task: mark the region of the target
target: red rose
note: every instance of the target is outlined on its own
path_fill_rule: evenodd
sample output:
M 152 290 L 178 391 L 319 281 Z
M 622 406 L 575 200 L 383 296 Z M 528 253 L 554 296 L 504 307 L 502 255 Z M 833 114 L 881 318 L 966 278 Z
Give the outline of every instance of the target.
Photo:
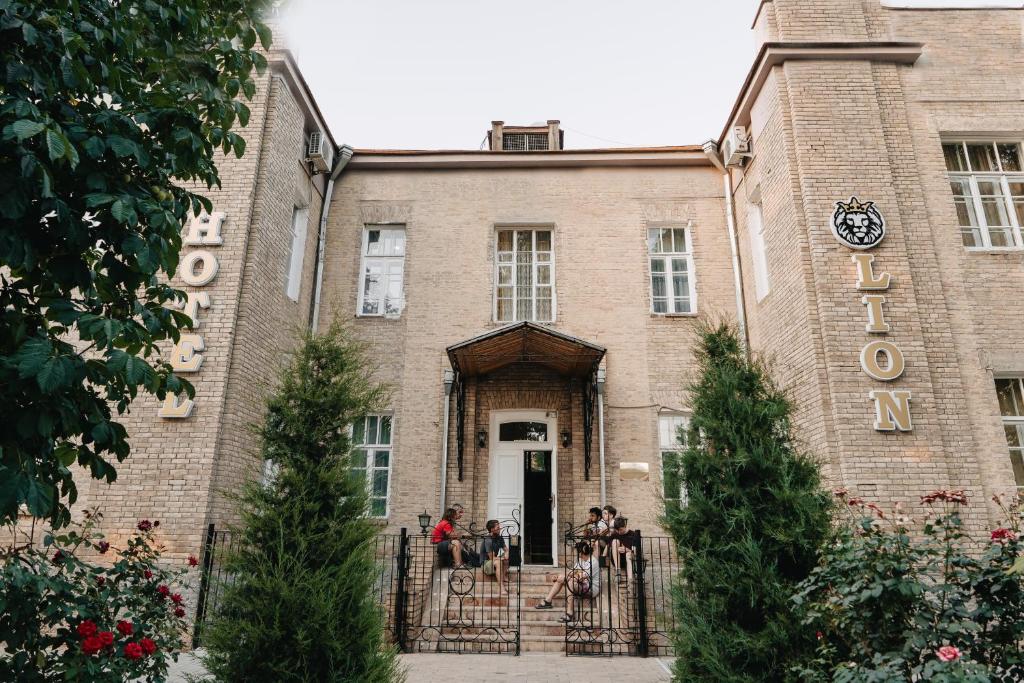
M 816 638 L 817 640 L 821 640 L 823 637 L 823 633 L 820 631 L 816 631 Z
M 1001 542 L 1005 540 L 1012 540 L 1016 539 L 1016 535 L 1012 530 L 1005 528 L 998 528 L 991 532 L 991 540 Z
M 125 636 L 130 636 L 133 632 L 133 624 L 127 621 L 122 620 L 118 622 L 116 627 L 118 632 Z
M 153 523 L 153 528 L 155 528 L 159 527 L 160 523 L 159 520 L 155 520 Z
M 124 654 L 126 658 L 133 660 L 140 659 L 143 655 L 143 648 L 139 643 L 133 642 L 129 642 L 124 647 Z
M 142 649 L 147 656 L 153 654 L 158 649 L 155 643 L 151 638 L 143 637 L 139 642 Z
M 185 617 L 186 611 L 182 608 L 181 607 L 177 607 L 174 611 L 175 616 L 176 616 L 180 618 L 184 618 Z
M 97 628 L 96 624 L 92 621 L 87 619 L 81 622 L 77 627 L 77 632 L 80 637 L 85 638 L 95 635 Z
M 114 634 L 109 631 L 102 631 L 97 634 L 97 637 L 100 641 L 103 647 L 108 647 L 112 645 L 114 641 Z
M 154 576 L 153 575 L 152 571 L 148 570 L 145 570 L 143 575 L 146 580 L 150 579 Z
M 198 559 L 193 555 L 189 555 L 188 560 L 189 566 L 194 567 L 198 565 L 199 563 Z
M 174 593 L 176 594 L 171 595 L 171 599 L 175 604 L 179 605 L 183 602 L 183 598 L 180 594 Z
M 62 563 L 64 559 L 64 556 L 61 550 L 57 550 L 52 557 L 51 561 L 54 565 L 58 565 Z
M 110 549 L 110 544 L 105 541 L 100 541 L 98 544 L 98 551 L 102 554 L 106 553 Z
M 137 525 L 138 530 L 143 532 L 147 532 L 153 528 L 153 524 L 148 520 L 141 520 Z
M 102 588 L 105 584 L 106 579 L 102 576 L 97 576 L 96 578 L 96 582 L 98 586 Z
M 169 588 L 165 585 L 161 585 L 157 587 L 157 592 L 160 600 L 166 599 L 170 592 Z
M 95 654 L 101 650 L 103 646 L 99 638 L 91 636 L 84 640 L 81 647 L 83 654 L 89 656 Z

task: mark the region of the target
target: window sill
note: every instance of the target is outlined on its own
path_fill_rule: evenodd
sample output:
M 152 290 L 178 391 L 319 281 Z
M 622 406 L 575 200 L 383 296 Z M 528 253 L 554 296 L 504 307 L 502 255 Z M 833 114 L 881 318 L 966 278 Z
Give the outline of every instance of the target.
M 678 319 L 695 318 L 699 316 L 699 313 L 695 312 L 685 313 L 660 313 L 650 312 L 649 317 L 659 319 Z
M 965 247 L 965 249 L 968 253 L 975 254 L 1003 254 L 1018 255 L 1024 252 L 1024 247 Z
M 365 314 L 355 313 L 353 317 L 357 319 L 370 320 L 393 321 L 397 321 L 401 319 L 400 315 L 396 316 L 374 315 L 369 314 Z

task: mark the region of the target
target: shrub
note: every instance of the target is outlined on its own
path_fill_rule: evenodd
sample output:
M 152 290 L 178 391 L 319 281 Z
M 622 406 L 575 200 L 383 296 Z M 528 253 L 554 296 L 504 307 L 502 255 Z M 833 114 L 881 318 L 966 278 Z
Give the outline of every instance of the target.
M 814 681 L 1018 681 L 1024 679 L 1024 657 L 1019 646 L 1024 639 L 1024 592 L 1021 580 L 1021 500 L 1017 496 L 1007 503 L 997 495 L 994 500 L 1004 513 L 1007 525 L 991 532 L 990 541 L 980 553 L 964 533 L 960 509 L 968 503 L 963 491 L 936 491 L 921 498 L 927 511 L 919 527 L 897 507 L 889 512 L 837 488 L 836 495 L 850 512 L 850 522 L 840 525 L 834 540 L 824 551 L 821 564 L 800 587 L 793 603 L 805 611 L 805 626 L 818 635 L 816 656 L 797 670 L 804 679 Z
M 819 547 L 829 533 L 831 500 L 821 485 L 818 464 L 798 450 L 791 435 L 791 402 L 772 381 L 765 365 L 744 355 L 736 331 L 728 325 L 702 325 L 697 352 L 700 376 L 690 390 L 692 411 L 688 446 L 682 456 L 682 477 L 688 496 L 687 505 L 667 509 L 668 524 L 678 542 L 681 558 L 681 580 L 676 593 L 676 680 L 767 681 L 783 679 L 794 662 L 815 647 L 789 602 L 796 586 L 817 564 Z
M 45 536 L 41 549 L 32 545 L 8 548 L 4 553 L 0 586 L 0 680 L 120 682 L 143 678 L 148 681 L 164 679 L 170 662 L 182 648 L 185 624 L 179 581 L 186 570 L 168 570 L 160 565 L 160 547 L 155 543 L 154 530 L 160 523 L 143 520 L 123 549 L 114 548 L 95 530 L 102 517 L 97 512 L 86 512 L 85 521 L 58 536 Z M 93 564 L 78 556 L 89 549 L 112 558 L 111 564 Z
M 269 400 L 265 423 L 260 430 L 264 457 L 276 464 L 277 473 L 267 485 L 254 482 L 247 486 L 238 501 L 241 524 L 234 529 L 240 543 L 224 565 L 232 578 L 225 587 L 219 609 L 203 638 L 206 668 L 220 681 L 345 681 L 375 683 L 398 679 L 395 650 L 386 644 L 383 614 L 372 587 L 378 572 L 372 549 L 377 527 L 368 519 L 366 481 L 350 472 L 351 426 L 361 416 L 382 409 L 385 390 L 373 381 L 361 347 L 346 337 L 343 328 L 335 325 L 323 336 L 308 335 L 281 377 L 280 389 Z

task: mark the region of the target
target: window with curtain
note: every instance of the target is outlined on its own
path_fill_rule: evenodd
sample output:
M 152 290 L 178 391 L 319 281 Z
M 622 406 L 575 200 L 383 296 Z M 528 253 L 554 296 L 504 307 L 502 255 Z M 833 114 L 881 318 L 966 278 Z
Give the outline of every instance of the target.
M 555 318 L 554 273 L 554 256 L 551 230 L 522 229 L 502 229 L 497 232 L 496 255 L 495 320 L 499 322 L 516 322 L 520 321 L 553 322 Z
M 763 214 L 761 204 L 748 204 L 748 223 L 747 227 L 752 257 L 756 301 L 760 302 L 770 291 L 770 283 L 767 260 L 766 246 L 764 236 Z
M 361 273 L 361 286 L 359 292 L 358 310 L 360 315 L 371 316 L 398 317 L 404 307 L 404 296 L 403 285 L 406 242 L 405 226 L 366 226 L 364 231 Z
M 308 209 L 295 207 L 293 211 L 290 245 L 287 260 L 288 264 L 286 274 L 285 287 L 287 296 L 294 301 L 298 301 L 302 275 L 302 269 L 307 231 Z
M 1016 483 L 1018 487 L 1024 487 L 1024 377 L 996 378 L 995 383 L 1000 411 Z
M 375 517 L 387 517 L 389 512 L 390 473 L 393 450 L 392 443 L 392 416 L 388 414 L 371 414 L 355 421 L 352 428 L 353 447 L 351 461 L 351 474 L 356 480 L 364 483 L 367 488 L 369 499 L 369 515 Z
M 694 286 L 694 266 L 688 229 L 681 227 L 658 227 L 648 229 L 648 242 L 650 261 L 651 293 L 651 309 L 653 313 L 668 314 L 679 314 L 694 313 L 696 309 L 696 296 Z
M 686 447 L 686 435 L 685 431 L 688 425 L 688 419 L 686 415 L 675 413 L 659 414 L 659 443 L 662 472 L 663 498 L 667 507 L 685 505 L 687 496 L 682 477 L 681 464 L 682 453 Z
M 1020 143 L 1012 142 L 956 142 L 943 144 L 946 167 L 957 213 L 963 246 L 970 248 L 1024 248 L 1020 227 L 1024 222 L 1024 172 L 1022 172 Z

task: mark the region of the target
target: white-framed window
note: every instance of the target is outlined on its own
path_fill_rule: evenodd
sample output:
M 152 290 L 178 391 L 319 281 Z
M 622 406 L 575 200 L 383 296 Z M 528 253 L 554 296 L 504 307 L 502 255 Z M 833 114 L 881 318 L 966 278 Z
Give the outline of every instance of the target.
M 495 268 L 495 320 L 499 322 L 516 322 L 520 321 L 551 322 L 555 321 L 556 307 L 554 288 L 555 269 L 552 236 L 552 229 L 498 229 L 497 234 Z
M 648 243 L 650 262 L 651 292 L 651 312 L 661 314 L 687 314 L 696 312 L 695 274 L 689 230 L 683 227 L 653 227 L 648 229 Z
M 275 484 L 280 468 L 280 464 L 269 458 L 264 460 L 261 476 L 261 483 L 264 488 L 269 488 Z
M 395 225 L 366 225 L 363 234 L 361 269 L 361 285 L 359 290 L 358 305 L 359 315 L 374 316 L 397 317 L 404 307 L 404 296 L 403 285 L 406 244 L 405 226 Z
M 373 517 L 387 517 L 389 513 L 390 476 L 393 451 L 392 442 L 393 420 L 391 414 L 371 414 L 356 420 L 352 427 L 353 449 L 351 459 L 351 472 L 353 477 L 365 483 L 369 498 L 369 515 Z
M 996 378 L 995 384 L 1003 426 L 1015 479 L 1017 487 L 1024 487 L 1024 377 Z
M 752 258 L 756 300 L 759 303 L 770 291 L 770 285 L 764 231 L 762 208 L 760 204 L 752 203 L 748 205 L 748 231 Z
M 502 137 L 502 147 L 504 151 L 541 151 L 549 149 L 549 141 L 547 133 L 509 133 L 505 132 Z
M 286 294 L 293 301 L 298 301 L 302 277 L 302 269 L 307 231 L 308 209 L 296 207 L 293 210 L 290 245 L 287 259 L 288 265 L 285 283 Z
M 658 419 L 660 460 L 661 458 L 663 497 L 667 506 L 686 504 L 687 494 L 682 476 L 681 463 L 682 452 L 686 449 L 686 430 L 688 426 L 688 416 L 678 413 L 661 413 Z
M 1024 223 L 1024 175 L 1021 164 L 1021 145 L 1016 142 L 969 142 L 944 142 L 943 150 L 964 246 L 971 248 L 1024 248 L 1020 226 Z

